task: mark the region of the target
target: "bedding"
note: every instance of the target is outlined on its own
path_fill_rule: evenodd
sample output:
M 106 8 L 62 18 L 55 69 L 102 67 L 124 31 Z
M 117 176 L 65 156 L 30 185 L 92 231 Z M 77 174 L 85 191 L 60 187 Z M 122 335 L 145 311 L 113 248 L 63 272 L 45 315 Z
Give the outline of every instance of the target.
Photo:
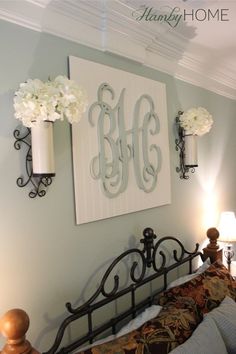
M 184 305 L 180 302 L 177 306 L 170 305 L 163 308 L 160 312 L 158 316 L 142 325 L 140 328 L 129 333 L 110 342 L 90 348 L 90 349 L 80 352 L 86 354 L 111 353 L 127 354 L 140 353 L 156 353 L 160 354 L 168 353 L 188 338 L 201 320 L 198 316 L 196 309 L 196 307 L 193 302 L 187 301 Z
M 193 333 L 189 339 L 169 353 L 172 354 L 228 354 L 225 344 L 218 329 L 216 324 L 215 324 L 214 320 L 206 316 Z
M 171 289 L 172 288 L 180 285 L 187 282 L 188 281 L 196 277 L 197 277 L 197 275 L 201 274 L 210 267 L 211 263 L 209 258 L 207 258 L 207 260 L 192 274 L 190 274 L 180 277 L 177 279 L 173 281 L 168 285 L 167 289 Z
M 147 321 L 152 319 L 157 316 L 160 312 L 162 308 L 161 306 L 157 305 L 152 305 L 139 314 L 136 318 L 132 319 L 129 323 L 122 327 L 118 333 L 114 335 L 111 335 L 102 339 L 97 341 L 91 345 L 89 345 L 80 350 L 80 351 L 84 351 L 89 349 L 92 347 L 100 345 L 105 343 L 111 341 L 139 328 L 140 327 Z
M 144 323 L 152 319 L 158 315 L 162 308 L 161 306 L 157 305 L 152 305 L 152 306 L 146 309 L 134 319 L 130 321 L 127 325 L 123 326 L 122 328 L 117 334 L 108 336 L 102 339 L 97 341 L 91 345 L 86 346 L 79 350 L 84 351 L 96 346 L 109 342 L 126 334 L 141 327 Z M 167 289 L 169 289 L 187 282 L 188 281 L 196 277 L 210 267 L 211 263 L 209 258 L 207 258 L 207 260 L 197 269 L 195 273 L 186 275 L 181 277 L 170 283 Z
M 123 326 L 122 329 L 114 336 L 117 338 L 126 334 L 132 331 L 133 330 L 137 329 L 143 325 L 146 322 L 154 318 L 159 314 L 162 309 L 162 307 L 158 305 L 153 305 L 149 308 L 145 309 L 145 311 L 144 311 L 134 319 L 130 321 L 127 325 Z
M 216 261 L 215 263 L 209 266 L 199 274 L 195 274 L 195 277 L 189 281 L 165 291 L 155 299 L 155 303 L 163 307 L 159 314 L 152 319 L 147 321 L 138 328 L 116 339 L 80 352 L 84 354 L 101 354 L 106 353 L 113 354 L 117 353 L 122 354 L 131 354 L 136 353 L 140 354 L 149 353 L 167 354 L 168 353 L 175 354 L 186 353 L 190 354 L 199 352 L 204 353 L 211 354 L 209 351 L 205 352 L 199 345 L 201 341 L 207 345 L 209 350 L 209 343 L 217 336 L 217 341 L 214 342 L 218 351 L 214 351 L 214 346 L 211 347 L 213 354 L 220 354 L 229 353 L 236 354 L 234 351 L 228 351 L 229 344 L 226 343 L 216 322 L 211 315 L 216 308 L 222 303 L 222 309 L 226 306 L 223 301 L 225 297 L 235 304 L 236 294 L 236 281 L 233 279 L 228 271 L 220 261 Z M 189 346 L 192 348 L 190 352 Z
M 227 295 L 218 308 L 215 309 L 208 314 L 207 313 L 206 318 L 210 318 L 210 319 L 214 320 L 223 339 L 225 343 L 226 347 L 227 350 L 229 354 L 236 354 L 236 303 L 231 299 Z
M 201 274 L 187 282 L 176 287 L 172 288 L 168 290 L 163 293 L 157 298 L 155 303 L 162 306 L 168 303 L 172 303 L 174 305 L 176 301 L 180 298 L 185 299 L 193 299 L 198 309 L 198 311 L 200 316 L 210 311 L 216 307 L 220 305 L 221 302 L 225 297 L 227 295 L 236 301 L 236 283 L 224 265 L 219 261 L 217 261 Z
M 183 344 L 174 349 L 170 354 L 222 354 L 228 353 L 229 354 L 236 354 L 236 304 L 234 300 L 227 296 L 226 296 L 219 306 L 204 316 L 204 318 L 202 322 L 193 333 L 191 337 Z
M 115 332 L 120 323 L 143 308 L 147 308 L 147 310 L 126 326 L 116 335 L 105 339 L 106 342 L 97 342 L 91 347 L 79 351 L 85 354 L 183 354 L 205 353 L 210 354 L 236 354 L 236 340 L 235 336 L 236 328 L 236 282 L 219 260 L 210 266 L 207 261 L 193 275 L 180 278 L 167 289 L 167 281 L 171 272 L 184 264 L 191 270 L 197 257 L 205 258 L 202 253 L 198 251 L 198 243 L 193 252 L 188 252 L 178 238 L 167 236 L 160 239 L 154 244 L 156 236 L 151 228 L 146 228 L 143 232 L 144 237 L 141 241 L 143 249 L 134 248 L 127 250 L 114 259 L 104 274 L 99 285 L 92 296 L 81 306 L 75 307 L 68 301 L 66 305 L 69 315 L 65 317 L 59 327 L 53 345 L 43 354 L 56 354 L 73 352 L 86 343 L 91 342 L 107 330 L 111 330 Z M 94 312 L 112 304 L 116 306 L 116 301 L 124 296 L 131 299 L 129 307 L 121 313 L 115 313 L 110 320 L 94 324 L 95 319 Z M 62 347 L 62 340 L 69 325 L 83 317 L 88 320 L 88 327 L 86 333 Z M 120 278 L 118 272 L 113 270 L 128 256 L 132 259 L 132 255 L 136 255 L 128 268 L 127 286 L 120 288 Z M 152 291 L 149 296 L 139 301 L 135 291 L 139 289 L 139 296 L 144 285 L 152 287 L 152 281 L 158 281 L 156 290 Z M 176 243 L 179 250 L 173 248 L 167 252 L 172 253 L 171 264 L 167 264 L 167 257 L 164 244 L 167 240 Z M 107 280 L 110 276 L 115 285 L 108 290 Z M 211 260 L 218 258 L 218 252 L 213 253 L 211 248 Z M 23 334 L 26 328 L 22 328 Z M 213 238 L 215 251 L 215 240 Z
M 236 283 L 226 268 L 219 261 L 209 266 L 208 260 L 193 275 L 184 277 L 173 283 L 167 288 L 169 276 L 176 273 L 171 273 L 175 268 L 178 274 L 181 266 L 185 265 L 185 269 L 192 269 L 198 257 L 204 258 L 204 254 L 198 251 L 198 243 L 193 251 L 187 251 L 180 240 L 172 236 L 157 238 L 151 227 L 143 230 L 143 237 L 140 241 L 143 249 L 136 248 L 128 249 L 114 259 L 105 272 L 94 294 L 83 304 L 76 308 L 67 302 L 66 307 L 70 314 L 62 321 L 53 344 L 45 354 L 55 354 L 73 352 L 86 343 L 91 342 L 108 330 L 115 331 L 122 321 L 139 312 L 141 308 L 146 308 L 151 305 L 162 306 L 161 311 L 149 317 L 153 307 L 132 322 L 115 336 L 107 338 L 105 343 L 97 342 L 91 347 L 79 351 L 83 354 L 167 354 L 182 346 L 196 342 L 205 328 L 209 328 L 209 334 L 203 341 L 207 342 L 210 336 L 216 334 L 218 341 L 217 348 L 222 354 L 228 350 L 228 345 L 221 334 L 215 319 L 206 316 L 219 307 L 226 296 L 235 301 L 236 295 Z M 62 340 L 66 330 L 70 324 L 84 316 L 88 323 L 88 327 L 86 333 L 67 345 L 62 347 Z M 127 308 L 121 313 L 115 313 L 111 319 L 106 321 L 102 319 L 95 324 L 95 311 L 102 313 L 102 309 L 111 304 L 116 306 L 116 302 L 124 296 L 131 301 Z M 126 257 L 129 257 L 129 265 L 127 269 L 127 286 L 121 287 L 119 268 L 120 263 L 126 262 Z M 216 260 L 219 255 L 213 238 L 214 247 L 211 251 L 211 261 Z M 151 291 L 149 296 L 139 300 L 143 289 L 147 289 L 147 284 Z M 155 280 L 156 286 L 151 285 Z

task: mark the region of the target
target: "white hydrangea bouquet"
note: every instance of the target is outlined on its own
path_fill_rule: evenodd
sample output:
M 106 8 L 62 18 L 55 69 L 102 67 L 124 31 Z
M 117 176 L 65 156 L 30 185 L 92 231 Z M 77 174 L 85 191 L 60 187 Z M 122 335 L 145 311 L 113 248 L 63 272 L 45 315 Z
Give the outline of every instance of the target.
M 15 92 L 14 102 L 15 116 L 17 119 L 21 120 L 23 125 L 27 127 L 33 127 L 38 121 L 51 121 L 53 122 L 59 119 L 62 120 L 67 119 L 71 123 L 78 122 L 81 118 L 86 109 L 88 102 L 87 95 L 83 88 L 81 88 L 78 84 L 64 76 L 57 76 L 54 81 L 49 80 L 45 83 L 38 79 L 33 80 L 29 79 L 25 83 L 21 83 L 19 90 Z
M 179 118 L 179 122 L 180 126 L 184 129 L 185 133 L 185 135 L 196 135 L 201 136 L 209 132 L 211 128 L 213 123 L 213 119 L 211 114 L 204 108 L 200 107 L 196 108 L 192 108 L 181 114 Z

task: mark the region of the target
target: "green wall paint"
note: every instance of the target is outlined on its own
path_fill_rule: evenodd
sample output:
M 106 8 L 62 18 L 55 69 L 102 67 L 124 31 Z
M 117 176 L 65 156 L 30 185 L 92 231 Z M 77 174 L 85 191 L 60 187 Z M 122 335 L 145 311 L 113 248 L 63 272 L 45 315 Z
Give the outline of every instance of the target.
M 0 20 L 0 165 L 1 169 L 0 182 L 0 227 L 1 243 L 0 270 L 2 287 L 0 309 L 1 314 L 13 307 L 23 307 L 31 316 L 31 328 L 28 337 L 40 351 L 45 350 L 51 342 L 57 325 L 64 314 L 64 303 L 69 300 L 73 303 L 83 300 L 97 286 L 98 270 L 107 265 L 112 258 L 128 247 L 137 244 L 144 227 L 149 226 L 153 227 L 158 235 L 162 236 L 167 234 L 178 235 L 188 248 L 192 248 L 194 242 L 204 241 L 206 224 L 205 220 L 206 212 L 212 212 L 215 217 L 220 210 L 236 210 L 235 186 L 236 174 L 236 142 L 235 138 L 236 124 L 236 102 L 205 90 L 177 80 L 168 75 L 145 67 L 136 63 L 52 36 L 32 31 Z M 13 95 L 19 84 L 29 78 L 39 78 L 43 80 L 61 74 L 67 74 L 68 55 L 73 55 L 105 64 L 166 83 L 168 112 L 170 149 L 172 201 L 170 205 L 79 226 L 75 226 L 70 126 L 65 122 L 56 122 L 54 133 L 55 141 L 56 177 L 45 198 L 30 200 L 27 195 L 28 189 L 21 189 L 16 186 L 16 179 L 23 170 L 23 161 L 20 155 L 13 147 L 14 140 L 12 134 L 18 123 L 13 117 Z M 174 138 L 174 119 L 178 110 L 202 105 L 212 113 L 215 122 L 212 130 L 209 134 L 199 139 L 199 167 L 194 175 L 187 181 L 180 180 L 175 170 L 178 163 L 178 155 L 175 150 Z M 207 197 L 212 202 L 207 205 Z

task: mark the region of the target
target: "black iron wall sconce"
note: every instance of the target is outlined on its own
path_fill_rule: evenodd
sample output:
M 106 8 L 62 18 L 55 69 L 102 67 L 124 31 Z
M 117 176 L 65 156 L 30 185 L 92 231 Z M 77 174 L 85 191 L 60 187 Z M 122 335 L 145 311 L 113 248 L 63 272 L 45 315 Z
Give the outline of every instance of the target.
M 177 127 L 178 137 L 175 141 L 176 147 L 176 151 L 179 151 L 179 165 L 176 169 L 177 173 L 179 173 L 181 179 L 188 179 L 189 177 L 187 173 L 190 171 L 193 173 L 195 172 L 195 168 L 198 167 L 197 146 L 197 141 L 198 137 L 203 135 L 209 132 L 213 124 L 213 117 L 205 108 L 201 107 L 194 107 L 189 109 L 185 112 L 179 111 L 176 119 L 176 123 Z
M 47 188 L 52 182 L 52 178 L 56 174 L 36 174 L 33 172 L 32 157 L 31 128 L 26 128 L 26 131 L 22 133 L 19 129 L 14 130 L 13 134 L 15 139 L 14 146 L 15 150 L 25 150 L 25 169 L 26 177 L 21 176 L 17 178 L 16 183 L 18 187 L 25 187 L 30 184 L 32 188 L 28 195 L 30 198 L 34 198 L 37 196 L 42 197 L 46 195 Z
M 188 171 L 189 173 L 189 171 L 193 173 L 195 172 L 195 168 L 198 167 L 197 158 L 197 136 L 195 135 L 190 134 L 186 134 L 184 129 L 180 126 L 180 116 L 184 113 L 183 111 L 179 111 L 177 116 L 176 119 L 176 123 L 177 127 L 178 137 L 175 141 L 176 149 L 176 151 L 179 151 L 179 165 L 180 166 L 176 167 L 176 172 L 179 173 L 181 179 L 189 179 Z
M 29 195 L 30 198 L 41 197 L 45 196 L 47 187 L 52 183 L 52 179 L 55 175 L 54 150 L 53 137 L 53 125 L 56 120 L 62 120 L 67 119 L 69 123 L 79 122 L 87 107 L 88 101 L 87 95 L 83 88 L 74 81 L 67 78 L 66 76 L 58 75 L 53 81 L 49 78 L 45 83 L 39 79 L 29 79 L 20 85 L 19 89 L 15 93 L 14 100 L 15 118 L 20 120 L 27 129 L 23 134 L 19 129 L 14 131 L 14 136 L 16 140 L 14 144 L 15 149 L 19 150 L 24 146 L 26 153 L 25 164 L 26 176 L 26 180 L 22 177 L 17 178 L 17 186 L 24 187 L 30 183 L 34 186 Z

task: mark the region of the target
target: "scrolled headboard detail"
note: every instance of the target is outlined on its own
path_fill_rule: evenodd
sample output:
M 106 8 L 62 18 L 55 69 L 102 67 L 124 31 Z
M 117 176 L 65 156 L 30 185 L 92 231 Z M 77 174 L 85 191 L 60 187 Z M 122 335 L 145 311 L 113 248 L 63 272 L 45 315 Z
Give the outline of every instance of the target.
M 197 243 L 193 252 L 187 251 L 182 243 L 178 238 L 171 236 L 167 236 L 158 239 L 152 228 L 148 227 L 143 230 L 143 238 L 139 241 L 142 245 L 141 249 L 137 248 L 132 248 L 127 250 L 114 259 L 103 275 L 98 287 L 92 295 L 85 303 L 78 307 L 74 306 L 69 302 L 66 303 L 66 308 L 69 313 L 60 325 L 53 344 L 44 354 L 65 354 L 71 352 L 87 342 L 91 343 L 100 335 L 109 330 L 115 335 L 121 322 L 125 319 L 134 318 L 140 311 L 153 304 L 154 297 L 167 288 L 169 277 L 169 273 L 174 269 L 179 271 L 178 267 L 183 264 L 187 264 L 188 268 L 185 272 L 192 273 L 193 261 L 196 257 L 200 256 L 203 261 L 209 256 L 212 262 L 222 257 L 222 252 L 217 244 L 217 239 L 219 235 L 217 229 L 212 228 L 207 231 L 207 235 L 211 242 L 205 247 L 202 254 Z M 25 311 L 18 309 L 14 309 L 7 312 L 0 320 L 0 332 L 7 338 L 7 342 L 0 354 L 39 354 L 25 338 L 29 325 L 29 318 Z M 128 309 L 116 315 L 106 322 L 96 326 L 94 324 L 93 313 L 104 306 L 113 302 L 125 295 L 127 297 Z M 85 335 L 79 337 L 68 345 L 62 347 L 61 344 L 65 332 L 69 325 L 84 316 L 87 323 L 87 331 Z M 157 279 L 158 281 L 158 287 L 147 297 L 143 300 L 139 301 L 136 290 L 148 284 Z M 121 286 L 118 265 L 127 265 L 127 280 L 126 284 Z M 110 279 L 109 283 L 109 287 L 107 287 L 108 279 Z M 111 287 L 111 291 L 106 289 Z
M 192 273 L 192 262 L 196 256 L 200 256 L 203 260 L 203 255 L 199 250 L 199 245 L 195 244 L 195 250 L 192 252 L 187 251 L 179 239 L 172 236 L 168 236 L 161 238 L 155 243 L 154 241 L 157 237 L 152 228 L 148 227 L 143 230 L 143 237 L 140 241 L 143 246 L 143 249 L 133 248 L 124 252 L 115 259 L 107 269 L 103 276 L 99 286 L 92 296 L 82 305 L 78 307 L 74 307 L 70 302 L 66 303 L 66 308 L 70 314 L 64 320 L 58 330 L 55 341 L 49 350 L 43 354 L 69 353 L 87 342 L 92 343 L 95 338 L 110 328 L 114 335 L 117 331 L 117 327 L 121 321 L 130 316 L 134 318 L 138 312 L 153 303 L 154 296 L 166 289 L 168 282 L 168 274 L 174 269 L 185 263 L 188 264 L 188 273 Z M 110 303 L 115 301 L 125 295 L 130 297 L 130 307 L 125 311 L 113 317 L 110 321 L 95 328 L 93 323 L 92 316 L 95 311 Z M 87 316 L 88 328 L 87 334 L 79 338 L 69 345 L 59 349 L 65 331 L 69 324 L 84 316 Z M 129 266 L 128 273 L 130 280 L 125 287 L 121 287 L 120 276 L 116 273 L 113 275 L 117 265 L 124 261 L 125 257 L 136 257 Z M 141 302 L 137 300 L 136 290 L 145 285 L 158 278 L 160 281 L 160 288 Z M 112 279 L 112 289 L 107 292 L 106 287 L 108 279 Z M 169 249 L 164 245 L 171 240 L 172 247 Z M 167 260 L 172 253 L 172 261 L 169 266 Z M 173 248 L 175 244 L 179 249 Z

